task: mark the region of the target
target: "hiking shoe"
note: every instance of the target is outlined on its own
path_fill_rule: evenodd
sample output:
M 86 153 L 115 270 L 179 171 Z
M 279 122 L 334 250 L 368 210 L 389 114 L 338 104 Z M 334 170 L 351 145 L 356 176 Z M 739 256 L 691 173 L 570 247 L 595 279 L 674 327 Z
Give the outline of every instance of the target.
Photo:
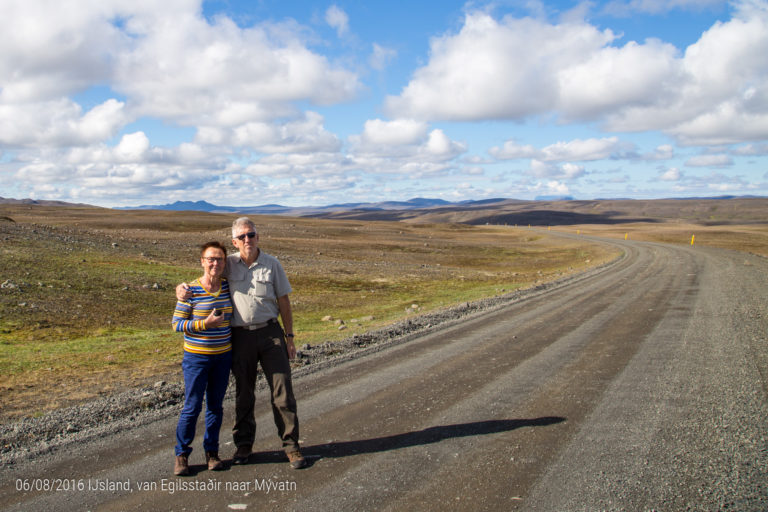
M 288 452 L 287 455 L 290 464 L 293 469 L 299 469 L 303 468 L 307 466 L 307 462 L 305 458 L 304 458 L 299 450 L 293 450 L 295 451 Z
M 217 452 L 206 452 L 205 457 L 206 455 L 206 461 L 208 468 L 208 470 L 213 471 L 218 471 L 224 469 L 224 464 L 220 459 Z
M 233 465 L 240 465 L 247 464 L 250 456 L 252 452 L 252 447 L 249 445 L 241 445 L 243 446 L 238 446 L 236 451 L 233 456 Z
M 180 455 L 175 457 L 174 475 L 179 476 L 188 476 L 190 473 L 190 469 L 188 463 L 188 455 Z

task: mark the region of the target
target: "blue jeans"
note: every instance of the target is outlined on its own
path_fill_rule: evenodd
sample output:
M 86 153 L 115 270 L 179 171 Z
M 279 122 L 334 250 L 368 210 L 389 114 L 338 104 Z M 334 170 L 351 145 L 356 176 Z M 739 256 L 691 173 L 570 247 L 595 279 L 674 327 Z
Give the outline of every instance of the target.
M 175 455 L 189 455 L 192 450 L 191 445 L 194 439 L 197 420 L 202 408 L 204 394 L 206 399 L 207 407 L 205 418 L 206 427 L 203 445 L 205 451 L 217 452 L 219 448 L 219 434 L 223 419 L 223 401 L 228 384 L 232 360 L 232 351 L 223 354 L 213 355 L 201 355 L 188 352 L 184 352 L 182 367 L 185 384 L 185 399 L 178 423 L 176 433 L 177 444 L 175 448 Z

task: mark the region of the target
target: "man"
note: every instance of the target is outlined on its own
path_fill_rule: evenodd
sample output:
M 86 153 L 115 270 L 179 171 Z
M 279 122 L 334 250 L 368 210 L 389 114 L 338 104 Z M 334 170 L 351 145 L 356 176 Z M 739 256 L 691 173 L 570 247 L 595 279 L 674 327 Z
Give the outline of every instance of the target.
M 236 391 L 236 417 L 233 434 L 236 451 L 233 457 L 233 464 L 246 464 L 252 452 L 256 429 L 254 409 L 255 396 L 254 392 L 258 363 L 260 363 L 271 391 L 271 401 L 274 419 L 285 452 L 292 467 L 299 470 L 308 464 L 299 450 L 299 429 L 296 401 L 293 393 L 289 360 L 295 357 L 292 310 L 288 295 L 292 290 L 284 270 L 277 259 L 258 248 L 259 235 L 253 222 L 245 216 L 234 220 L 232 228 L 232 242 L 240 253 L 227 256 L 226 274 L 235 312 L 232 321 L 232 372 L 235 377 Z M 184 283 L 177 287 L 177 299 L 184 300 L 189 294 Z M 278 314 L 282 321 L 283 329 L 277 321 Z

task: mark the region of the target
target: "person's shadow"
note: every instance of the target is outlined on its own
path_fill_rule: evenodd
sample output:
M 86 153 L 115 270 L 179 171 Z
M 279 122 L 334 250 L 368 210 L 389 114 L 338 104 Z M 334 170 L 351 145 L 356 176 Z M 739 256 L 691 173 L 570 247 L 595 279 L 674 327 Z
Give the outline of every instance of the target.
M 310 465 L 322 458 L 336 458 L 362 454 L 389 451 L 409 447 L 436 443 L 446 439 L 493 434 L 510 431 L 525 427 L 541 427 L 553 425 L 566 421 L 566 418 L 554 416 L 529 419 L 513 419 L 491 420 L 429 427 L 421 430 L 367 439 L 344 441 L 339 441 L 315 445 L 304 446 L 300 449 Z M 285 454 L 279 451 L 253 453 L 249 461 L 260 463 L 280 462 L 285 460 Z

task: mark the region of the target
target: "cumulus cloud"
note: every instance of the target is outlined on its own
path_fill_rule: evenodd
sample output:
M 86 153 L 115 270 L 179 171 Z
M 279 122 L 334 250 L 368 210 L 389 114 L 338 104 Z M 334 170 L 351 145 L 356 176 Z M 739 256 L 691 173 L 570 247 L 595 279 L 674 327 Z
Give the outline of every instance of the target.
M 115 135 L 129 120 L 124 103 L 111 99 L 94 107 L 90 111 L 83 113 L 81 106 L 68 98 L 31 103 L 15 103 L 5 104 L 0 101 L 0 144 L 12 147 L 32 147 L 36 146 L 49 147 L 85 145 L 107 139 Z
M 263 122 L 259 121 L 249 122 L 232 128 L 211 126 L 203 126 L 198 129 L 195 141 L 200 144 L 207 145 L 234 146 L 251 149 L 264 153 L 301 153 L 339 151 L 341 143 L 337 137 L 324 128 L 324 118 L 319 114 L 308 110 L 302 117 L 280 122 Z
M 611 158 L 635 146 L 620 142 L 617 136 L 600 139 L 575 139 L 571 141 L 554 143 L 539 150 L 530 145 L 520 145 L 514 140 L 506 141 L 502 147 L 493 147 L 488 151 L 494 157 L 501 160 L 528 158 L 534 158 L 546 162 L 585 161 L 591 161 Z
M 554 114 L 567 122 L 598 120 L 612 131 L 662 130 L 686 144 L 720 144 L 757 140 L 768 136 L 768 64 L 764 57 L 768 42 L 768 3 L 758 0 L 735 2 L 732 20 L 717 23 L 704 33 L 698 42 L 683 50 L 656 39 L 621 44 L 617 34 L 574 19 L 555 24 L 542 19 L 505 17 L 499 20 L 484 12 L 469 12 L 460 31 L 432 39 L 429 62 L 416 71 L 399 95 L 386 98 L 385 109 L 393 116 L 429 120 L 467 121 L 493 119 L 521 120 L 532 116 Z
M 430 129 L 426 123 L 409 119 L 398 119 L 390 121 L 376 119 L 366 121 L 362 134 L 349 137 L 350 157 L 358 163 L 365 166 L 370 165 L 378 169 L 388 169 L 387 172 L 395 172 L 399 169 L 408 174 L 413 174 L 415 169 L 417 174 L 432 173 L 446 168 L 444 163 L 454 159 L 466 151 L 466 144 L 451 140 L 441 129 Z
M 293 102 L 302 101 L 325 105 L 352 99 L 361 86 L 355 73 L 330 63 L 326 57 L 309 49 L 298 28 L 269 24 L 241 27 L 224 15 L 209 21 L 201 15 L 199 0 L 174 0 L 160 3 L 82 0 L 63 3 L 34 0 L 6 4 L 0 21 L 0 106 L 3 120 L 24 119 L 22 128 L 0 131 L 0 143 L 25 144 L 73 143 L 112 136 L 121 123 L 144 116 L 190 126 L 231 127 L 253 121 L 268 121 L 297 113 Z M 84 91 L 95 84 L 104 84 L 127 99 L 106 101 L 78 120 L 78 106 L 67 96 Z M 338 12 L 333 19 L 341 21 Z
M 489 154 L 500 160 L 508 160 L 530 158 L 541 158 L 542 152 L 531 145 L 520 145 L 516 140 L 507 140 L 502 147 L 495 146 L 489 149 Z
M 585 172 L 585 167 L 571 163 L 567 163 L 559 165 L 532 159 L 529 173 L 536 178 L 551 178 L 561 180 L 572 180 L 584 176 Z
M 768 155 L 768 143 L 761 143 L 759 144 L 748 144 L 734 149 L 732 152 L 734 155 L 745 156 L 761 156 Z
M 131 98 L 140 114 L 173 119 L 185 125 L 204 125 L 219 120 L 218 113 L 223 110 L 233 115 L 243 107 L 263 120 L 283 116 L 287 108 L 286 103 L 302 100 L 324 105 L 351 99 L 361 86 L 355 73 L 334 66 L 322 55 L 312 52 L 299 38 L 300 31 L 278 30 L 263 26 L 240 28 L 230 18 L 218 17 L 211 23 L 201 17 L 187 13 L 175 13 L 173 18 L 165 19 L 161 16 L 146 17 L 138 15 L 136 40 L 130 51 L 122 53 L 116 59 L 114 87 Z
M 642 158 L 646 160 L 668 160 L 674 157 L 675 153 L 674 146 L 666 144 L 657 147 L 654 152 L 643 155 Z
M 667 170 L 659 175 L 658 179 L 662 181 L 678 181 L 681 179 L 682 175 L 679 169 L 674 167 Z
M 427 132 L 428 127 L 426 123 L 409 119 L 399 119 L 391 121 L 384 121 L 379 119 L 365 121 L 364 129 L 361 139 L 364 143 L 371 144 L 394 145 L 413 144 L 423 139 Z
M 38 0 L 3 2 L 3 14 L 0 18 L 0 71 L 0 103 L 9 104 L 56 100 L 72 93 L 84 90 L 92 84 L 108 80 L 111 75 L 111 52 L 123 50 L 129 39 L 110 20 L 116 13 L 110 2 L 82 1 L 77 6 L 70 2 L 50 2 Z
M 188 143 L 172 148 L 152 147 L 148 138 L 142 131 L 123 135 L 115 146 L 108 146 L 103 143 L 80 147 L 50 149 L 42 151 L 21 151 L 17 158 L 18 168 L 14 174 L 16 180 L 23 182 L 33 196 L 45 190 L 48 197 L 66 193 L 69 198 L 109 200 L 120 205 L 132 199 L 144 201 L 148 194 L 161 196 L 163 200 L 183 199 L 187 190 L 200 190 L 216 184 L 224 173 L 232 170 L 227 159 L 218 154 L 206 151 L 203 147 Z
M 570 189 L 567 184 L 556 180 L 550 180 L 546 182 L 537 182 L 530 190 L 541 196 L 565 196 L 571 193 Z

